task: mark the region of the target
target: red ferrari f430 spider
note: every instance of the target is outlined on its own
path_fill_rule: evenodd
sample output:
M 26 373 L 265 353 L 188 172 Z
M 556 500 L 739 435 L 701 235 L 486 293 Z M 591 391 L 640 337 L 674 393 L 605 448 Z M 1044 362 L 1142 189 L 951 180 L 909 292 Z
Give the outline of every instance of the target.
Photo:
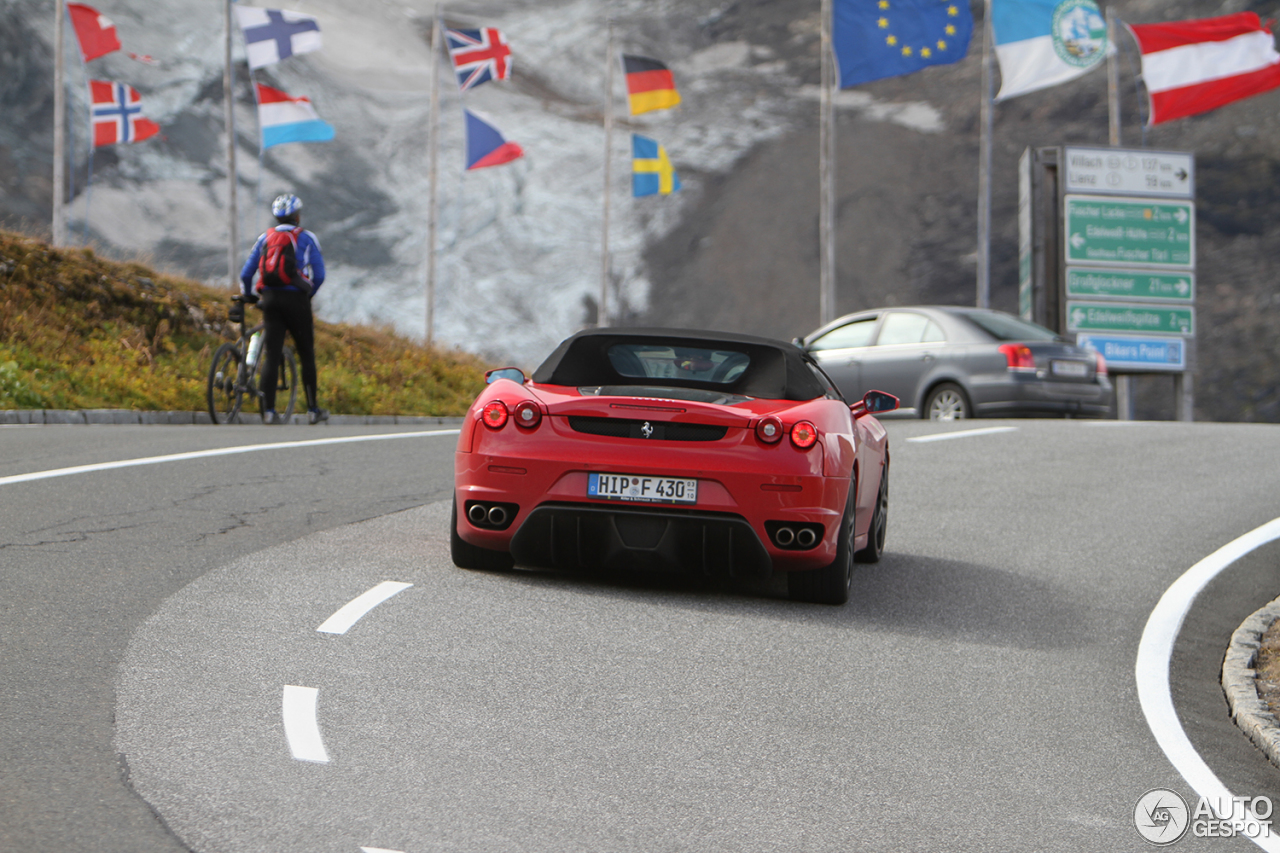
M 887 434 L 873 414 L 897 408 L 897 398 L 874 390 L 850 405 L 809 355 L 793 344 L 750 336 L 703 331 L 605 328 L 581 332 L 565 340 L 528 379 L 515 367 L 492 371 L 463 423 L 455 458 L 455 494 L 451 531 L 452 561 L 463 568 L 501 570 L 515 565 L 570 570 L 610 568 L 745 577 L 785 572 L 790 598 L 839 605 L 848 600 L 853 561 L 877 562 L 883 553 L 887 525 L 889 460 Z

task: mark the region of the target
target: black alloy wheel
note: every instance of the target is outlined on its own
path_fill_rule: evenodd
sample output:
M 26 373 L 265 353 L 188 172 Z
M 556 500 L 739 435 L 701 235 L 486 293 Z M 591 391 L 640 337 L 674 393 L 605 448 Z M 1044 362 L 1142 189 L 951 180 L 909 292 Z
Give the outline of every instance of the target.
M 879 562 L 884 551 L 887 529 L 888 495 L 888 465 L 887 460 L 881 476 L 877 500 L 869 528 L 867 546 L 854 553 L 855 562 L 871 564 Z

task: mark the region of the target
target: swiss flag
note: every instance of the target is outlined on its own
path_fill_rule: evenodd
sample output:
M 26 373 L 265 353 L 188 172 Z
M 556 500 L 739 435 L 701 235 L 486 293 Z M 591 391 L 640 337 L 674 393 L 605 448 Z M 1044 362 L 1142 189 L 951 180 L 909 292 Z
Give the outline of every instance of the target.
M 1271 32 L 1255 12 L 1241 12 L 1220 17 L 1156 24 L 1128 25 L 1141 49 L 1142 76 L 1150 97 L 1151 106 L 1149 124 L 1156 124 L 1212 110 L 1232 102 L 1280 87 L 1280 58 Z
M 121 45 L 113 22 L 90 6 L 78 3 L 68 3 L 67 8 L 80 45 L 83 58 L 87 62 L 120 49 Z
M 142 115 L 141 96 L 129 85 L 115 82 L 90 80 L 90 88 L 92 100 L 91 112 L 95 147 L 120 143 L 130 143 L 142 141 L 159 133 L 160 127 Z

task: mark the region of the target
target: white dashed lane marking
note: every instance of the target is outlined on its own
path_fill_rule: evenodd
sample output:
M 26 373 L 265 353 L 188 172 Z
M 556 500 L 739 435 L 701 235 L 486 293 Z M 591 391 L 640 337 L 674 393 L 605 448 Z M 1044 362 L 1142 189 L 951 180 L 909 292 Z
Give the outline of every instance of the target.
M 327 763 L 329 759 L 320 734 L 317 715 L 318 711 L 318 688 L 285 685 L 283 689 L 282 714 L 285 732 L 293 757 L 298 760 Z
M 317 628 L 318 632 L 343 635 L 360 619 L 376 606 L 413 585 L 409 583 L 384 581 L 349 602 L 331 615 Z
M 943 433 L 907 438 L 906 441 L 916 443 L 926 443 L 953 439 L 986 435 L 1016 431 L 1018 427 L 1008 426 L 993 427 Z

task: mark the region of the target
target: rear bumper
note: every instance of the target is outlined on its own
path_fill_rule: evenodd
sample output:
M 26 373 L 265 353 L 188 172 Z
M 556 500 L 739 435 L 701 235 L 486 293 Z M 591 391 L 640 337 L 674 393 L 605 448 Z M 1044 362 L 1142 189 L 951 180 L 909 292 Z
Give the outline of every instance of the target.
M 972 390 L 975 413 L 980 416 L 1076 415 L 1096 417 L 1106 416 L 1111 410 L 1113 391 L 1110 381 L 1104 377 L 1092 382 L 1055 382 L 1032 377 L 1011 376 L 997 381 L 975 384 Z
M 604 567 L 627 571 L 663 571 L 719 577 L 768 577 L 772 570 L 772 557 L 750 524 L 740 516 L 722 513 L 548 502 L 533 509 L 510 542 L 510 551 L 517 565 L 573 571 Z

